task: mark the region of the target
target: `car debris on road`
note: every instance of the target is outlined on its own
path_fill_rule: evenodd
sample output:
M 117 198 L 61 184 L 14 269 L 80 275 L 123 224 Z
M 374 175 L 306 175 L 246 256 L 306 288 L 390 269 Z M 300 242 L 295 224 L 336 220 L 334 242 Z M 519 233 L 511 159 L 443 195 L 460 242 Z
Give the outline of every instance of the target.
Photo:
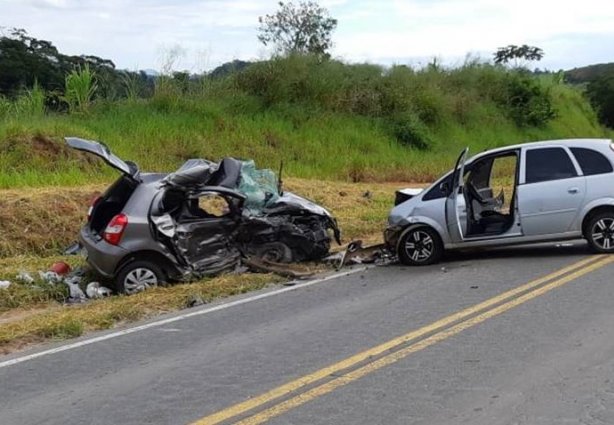
M 102 143 L 71 137 L 65 139 L 72 148 L 94 154 L 121 172 L 122 176 L 91 204 L 87 223 L 80 232 L 80 241 L 87 254 L 88 263 L 104 277 L 113 279 L 117 291 L 130 294 L 170 281 L 183 281 L 210 276 L 235 269 L 240 263 L 257 268 L 279 269 L 285 263 L 320 260 L 328 254 L 332 239 L 340 243 L 340 232 L 335 219 L 326 209 L 304 198 L 283 190 L 281 178 L 271 170 L 257 169 L 253 161 L 243 161 L 228 157 L 217 163 L 203 159 L 189 159 L 176 171 L 170 174 L 154 173 L 141 173 L 137 165 L 116 156 Z M 70 251 L 79 251 L 75 246 Z
M 111 295 L 112 291 L 96 282 L 91 282 L 85 286 L 84 280 L 89 270 L 85 268 L 81 267 L 73 269 L 65 262 L 59 262 L 53 264 L 47 271 L 38 271 L 38 279 L 31 274 L 25 271 L 20 271 L 15 277 L 16 283 L 25 286 L 40 289 L 40 283 L 53 286 L 60 285 L 66 285 L 68 288 L 68 297 L 63 300 L 69 304 L 86 302 L 90 299 L 95 299 Z M 7 289 L 13 283 L 9 281 L 0 281 L 0 289 Z M 83 288 L 86 288 L 85 293 Z

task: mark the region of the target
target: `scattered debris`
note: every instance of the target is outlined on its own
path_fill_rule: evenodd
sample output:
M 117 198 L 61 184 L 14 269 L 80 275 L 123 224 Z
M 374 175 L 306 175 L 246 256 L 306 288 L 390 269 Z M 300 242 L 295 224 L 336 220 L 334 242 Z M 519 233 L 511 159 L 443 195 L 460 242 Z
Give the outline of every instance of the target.
M 372 193 L 369 191 L 365 191 L 367 192 L 364 192 L 362 196 L 364 197 L 362 198 L 371 199 L 372 197 Z
M 12 282 L 6 280 L 2 280 L 1 282 L 0 280 L 0 289 L 6 289 L 10 287 L 12 283 Z
M 99 282 L 90 282 L 86 288 L 86 293 L 88 298 L 93 299 L 97 299 L 106 297 L 111 295 L 112 291 L 108 288 L 101 286 Z
M 68 275 L 71 271 L 71 269 L 70 265 L 65 262 L 61 261 L 63 262 L 57 262 L 53 264 L 52 265 L 49 270 L 50 271 L 55 273 L 59 276 L 64 276 Z
M 82 289 L 79 286 L 83 279 L 79 276 L 72 276 L 64 279 L 64 283 L 69 287 L 69 296 L 68 303 L 80 303 L 86 301 L 86 296 Z
M 64 251 L 64 255 L 76 255 L 80 254 L 83 248 L 79 242 L 74 242 L 74 243 L 67 247 Z
M 441 267 L 441 271 L 444 273 L 447 273 L 448 271 L 446 267 L 444 266 L 445 267 Z
M 51 271 L 44 272 L 40 271 L 39 272 L 40 279 L 47 283 L 52 284 L 56 284 L 62 282 L 62 278 L 58 273 Z
M 202 298 L 201 296 L 193 294 L 189 296 L 186 305 L 189 309 L 190 308 L 206 304 L 206 303 Z
M 379 262 L 383 264 L 391 261 L 392 257 L 386 249 L 384 244 L 373 245 L 367 247 L 363 247 L 363 243 L 360 239 L 352 242 L 347 246 L 346 250 L 329 257 L 325 260 L 335 263 L 336 261 L 336 269 L 338 270 L 349 264 L 369 264 Z
M 20 271 L 16 276 L 16 280 L 22 283 L 26 284 L 30 284 L 34 283 L 35 279 L 28 273 L 24 271 Z
M 296 270 L 287 264 L 277 263 L 264 259 L 251 257 L 243 260 L 244 263 L 252 269 L 258 271 L 275 273 L 282 276 L 294 278 L 305 278 L 313 276 L 316 273 Z
M 472 285 L 474 286 L 470 286 L 470 289 L 477 289 L 480 287 L 477 285 Z

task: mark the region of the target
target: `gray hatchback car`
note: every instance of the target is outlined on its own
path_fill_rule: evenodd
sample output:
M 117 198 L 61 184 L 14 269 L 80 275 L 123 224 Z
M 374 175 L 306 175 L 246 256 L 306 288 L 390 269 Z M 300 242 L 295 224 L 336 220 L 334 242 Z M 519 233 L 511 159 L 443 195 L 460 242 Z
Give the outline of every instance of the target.
M 486 151 L 467 160 L 468 148 L 462 151 L 454 168 L 426 189 L 408 189 L 397 192 L 395 206 L 390 213 L 385 238 L 387 246 L 397 254 L 401 262 L 410 265 L 432 264 L 440 259 L 445 250 L 490 247 L 585 238 L 594 251 L 605 253 L 614 252 L 614 145 L 610 139 L 570 139 L 529 143 Z
M 135 164 L 117 157 L 103 143 L 77 138 L 66 138 L 67 144 L 73 148 L 98 156 L 123 174 L 90 206 L 87 223 L 81 228 L 80 241 L 87 254 L 89 264 L 105 277 L 113 278 L 118 292 L 135 293 L 165 281 L 212 275 L 234 268 L 246 257 L 277 263 L 319 259 L 328 254 L 332 237 L 340 243 L 340 233 L 335 219 L 325 208 L 292 193 L 283 191 L 278 177 L 272 171 L 256 169 L 253 162 L 227 158 L 215 163 L 202 159 L 189 160 L 173 174 L 141 173 Z

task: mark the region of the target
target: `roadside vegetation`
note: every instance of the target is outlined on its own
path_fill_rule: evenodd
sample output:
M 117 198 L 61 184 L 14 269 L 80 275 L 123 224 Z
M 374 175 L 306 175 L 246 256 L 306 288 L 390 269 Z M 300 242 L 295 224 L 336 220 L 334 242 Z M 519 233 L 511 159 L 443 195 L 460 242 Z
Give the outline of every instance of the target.
M 556 75 L 537 76 L 478 62 L 469 62 L 459 68 L 445 69 L 434 65 L 417 71 L 401 65 L 389 68 L 366 64 L 352 65 L 336 61 L 321 61 L 311 56 L 295 56 L 254 64 L 239 72 L 217 79 L 191 79 L 184 85 L 172 78 L 162 80 L 149 98 L 110 100 L 98 98 L 91 103 L 75 100 L 74 113 L 43 111 L 33 99 L 35 88 L 10 102 L 0 121 L 0 187 L 55 185 L 77 185 L 108 180 L 113 171 L 64 149 L 62 137 L 72 135 L 104 141 L 119 156 L 137 162 L 143 170 L 172 171 L 188 158 L 204 157 L 216 160 L 225 155 L 255 159 L 259 166 L 277 168 L 282 160 L 287 173 L 296 177 L 351 181 L 430 181 L 448 167 L 462 147 L 470 146 L 473 152 L 523 141 L 567 137 L 600 137 L 606 135 L 590 105 L 579 91 L 560 82 Z

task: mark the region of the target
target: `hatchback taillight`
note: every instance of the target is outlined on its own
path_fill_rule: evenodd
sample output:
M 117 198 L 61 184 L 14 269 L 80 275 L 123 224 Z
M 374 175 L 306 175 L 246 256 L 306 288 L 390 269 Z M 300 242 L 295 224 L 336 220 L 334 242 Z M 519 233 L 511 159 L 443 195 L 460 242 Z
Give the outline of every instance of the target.
M 103 236 L 103 239 L 107 242 L 113 245 L 118 245 L 121 239 L 126 227 L 128 223 L 128 217 L 124 214 L 118 214 L 112 218 L 105 229 Z
M 96 196 L 92 201 L 88 209 L 87 214 L 87 218 L 88 222 L 90 221 L 93 210 L 95 206 L 101 198 L 100 196 Z

